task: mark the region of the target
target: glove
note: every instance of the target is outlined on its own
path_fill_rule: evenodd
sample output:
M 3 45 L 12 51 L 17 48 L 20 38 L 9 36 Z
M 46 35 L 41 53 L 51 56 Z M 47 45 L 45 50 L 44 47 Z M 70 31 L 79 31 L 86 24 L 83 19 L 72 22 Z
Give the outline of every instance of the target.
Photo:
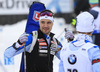
M 74 36 L 72 32 L 73 31 L 67 30 L 65 32 L 65 39 L 69 40 L 67 41 L 72 41 L 74 38 Z
M 23 33 L 19 38 L 17 42 L 21 45 L 27 41 L 28 41 L 28 37 L 26 37 L 30 35 L 29 34 Z

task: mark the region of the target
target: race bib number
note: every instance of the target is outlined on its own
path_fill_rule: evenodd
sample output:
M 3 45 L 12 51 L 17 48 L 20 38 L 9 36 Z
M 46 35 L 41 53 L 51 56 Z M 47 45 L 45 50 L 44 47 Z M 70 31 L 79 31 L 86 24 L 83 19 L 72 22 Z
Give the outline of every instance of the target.
M 67 69 L 67 72 L 78 72 L 77 69 Z

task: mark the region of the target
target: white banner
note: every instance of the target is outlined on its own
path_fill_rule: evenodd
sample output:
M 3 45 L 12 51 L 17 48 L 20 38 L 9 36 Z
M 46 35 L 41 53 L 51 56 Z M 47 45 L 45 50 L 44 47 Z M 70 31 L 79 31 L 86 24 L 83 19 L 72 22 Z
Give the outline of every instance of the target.
M 37 1 L 35 0 L 0 0 L 0 15 L 7 15 L 12 14 L 10 15 L 15 14 L 28 14 L 29 10 L 29 6 L 34 2 L 32 1 Z
M 18 15 L 21 14 L 28 14 L 29 13 L 29 9 L 30 5 L 34 2 L 32 1 L 39 1 L 45 4 L 46 8 L 51 10 L 56 13 L 56 12 L 61 13 L 66 13 L 73 12 L 73 0 L 47 0 L 49 1 L 43 0 L 0 0 L 0 15 L 11 15 L 15 14 L 13 15 L 18 14 Z
M 59 2 L 60 8 L 62 13 L 68 13 L 73 12 L 74 8 L 73 9 L 74 5 L 73 7 L 74 3 L 73 5 L 73 0 L 60 0 Z
M 49 0 L 47 1 L 43 0 L 39 0 L 42 2 L 46 5 L 46 8 L 51 10 L 55 13 L 69 13 L 73 12 L 74 8 L 74 0 Z

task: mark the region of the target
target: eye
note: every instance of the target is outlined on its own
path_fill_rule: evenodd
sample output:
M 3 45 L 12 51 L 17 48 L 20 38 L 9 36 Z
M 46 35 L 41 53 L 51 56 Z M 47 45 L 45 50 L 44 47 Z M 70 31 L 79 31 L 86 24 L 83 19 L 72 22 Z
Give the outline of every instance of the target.
M 42 21 L 40 22 L 43 24 L 46 22 Z
M 47 24 L 51 24 L 50 20 L 48 23 L 47 21 Z

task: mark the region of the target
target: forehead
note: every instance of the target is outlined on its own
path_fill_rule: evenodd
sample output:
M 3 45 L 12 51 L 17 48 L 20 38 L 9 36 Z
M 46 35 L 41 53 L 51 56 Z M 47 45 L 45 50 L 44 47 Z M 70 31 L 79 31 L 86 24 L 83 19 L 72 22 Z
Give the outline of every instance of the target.
M 51 20 L 47 19 L 41 19 L 40 22 L 42 21 L 47 22 L 53 22 Z

